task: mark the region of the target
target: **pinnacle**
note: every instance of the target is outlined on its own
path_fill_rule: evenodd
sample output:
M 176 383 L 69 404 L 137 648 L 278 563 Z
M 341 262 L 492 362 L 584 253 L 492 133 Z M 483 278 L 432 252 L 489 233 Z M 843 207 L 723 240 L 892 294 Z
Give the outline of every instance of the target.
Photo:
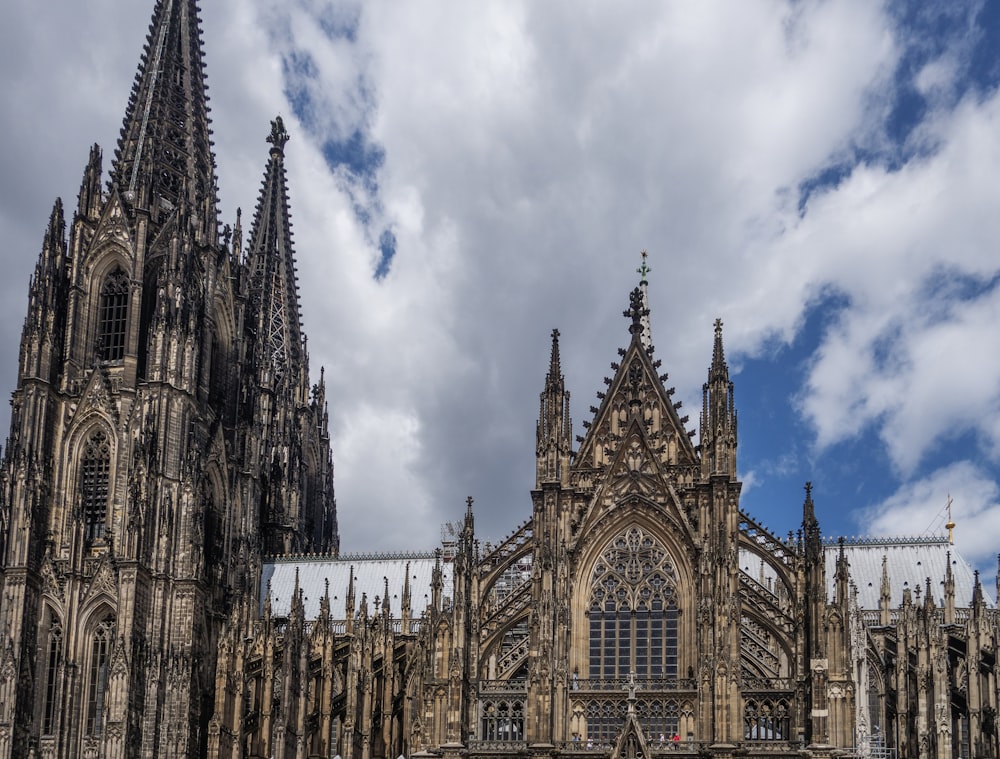
M 273 146 L 272 151 L 276 151 L 283 155 L 284 146 L 289 141 L 289 135 L 284 126 L 282 117 L 279 114 L 271 123 L 271 131 L 266 141 Z
M 805 499 L 803 505 L 803 521 L 804 525 L 807 529 L 814 528 L 818 525 L 815 515 L 814 503 L 812 497 L 812 482 L 805 482 Z
M 714 341 L 712 365 L 709 374 L 709 381 L 719 379 L 728 380 L 728 367 L 726 363 L 725 358 L 722 335 L 722 331 L 723 323 L 721 319 L 717 318 L 714 323 Z
M 54 250 L 57 245 L 61 246 L 65 233 L 65 226 L 63 206 L 61 198 L 57 198 L 53 206 L 49 221 L 46 238 L 46 244 Z
M 642 336 L 644 331 L 643 319 L 649 316 L 649 310 L 646 306 L 645 299 L 641 287 L 635 287 L 630 294 L 630 307 L 622 314 L 627 318 L 631 318 L 632 323 L 629 328 L 629 332 L 633 335 L 633 340 L 637 339 L 642 340 Z
M 553 329 L 551 334 L 552 340 L 550 355 L 550 365 L 548 377 L 547 379 L 549 383 L 558 381 L 561 374 L 559 340 L 560 333 L 558 329 Z
M 78 195 L 78 212 L 80 216 L 97 218 L 99 212 L 99 207 L 102 199 L 101 194 L 102 152 L 97 143 L 92 145 Z

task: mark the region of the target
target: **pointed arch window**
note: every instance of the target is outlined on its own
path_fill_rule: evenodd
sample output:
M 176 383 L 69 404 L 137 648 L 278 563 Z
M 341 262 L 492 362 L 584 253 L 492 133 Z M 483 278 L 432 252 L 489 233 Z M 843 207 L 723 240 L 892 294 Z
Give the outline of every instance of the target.
M 116 268 L 105 280 L 100 291 L 98 321 L 98 342 L 100 358 L 106 361 L 119 361 L 124 357 L 130 280 L 121 268 Z
M 633 672 L 638 680 L 676 679 L 678 675 L 678 610 L 676 600 L 676 575 L 670 556 L 664 546 L 654 537 L 639 527 L 631 527 L 613 540 L 602 553 L 593 570 L 589 608 L 589 678 L 594 679 L 614 679 L 627 677 Z
M 42 730 L 42 734 L 51 734 L 55 732 L 60 680 L 63 656 L 63 635 L 61 625 L 57 622 L 53 622 L 49 631 L 46 658 L 47 667 Z
M 492 741 L 519 741 L 524 740 L 524 703 L 520 700 L 512 700 L 503 699 L 486 701 L 482 706 L 481 734 L 483 740 Z
M 90 645 L 90 657 L 88 669 L 86 712 L 85 731 L 87 736 L 100 736 L 103 731 L 109 669 L 110 649 L 113 638 L 113 620 L 109 617 L 98 624 L 93 633 Z
M 791 726 L 791 705 L 787 698 L 747 698 L 745 702 L 744 715 L 744 737 L 748 740 L 790 740 Z
M 110 465 L 110 445 L 106 434 L 99 430 L 92 434 L 86 443 L 80 463 L 78 489 L 84 521 L 85 539 L 89 542 L 103 538 L 105 532 L 109 491 Z

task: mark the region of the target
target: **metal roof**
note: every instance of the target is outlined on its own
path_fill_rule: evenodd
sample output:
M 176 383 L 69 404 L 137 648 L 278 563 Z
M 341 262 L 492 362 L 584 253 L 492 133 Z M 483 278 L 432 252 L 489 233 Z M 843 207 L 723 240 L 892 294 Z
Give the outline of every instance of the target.
M 336 558 L 312 558 L 276 559 L 263 565 L 261 584 L 261 599 L 270 592 L 273 616 L 286 616 L 289 612 L 297 572 L 299 585 L 302 591 L 305 618 L 310 621 L 319 615 L 320 601 L 329 583 L 331 615 L 333 619 L 344 619 L 348 587 L 353 567 L 355 596 L 355 611 L 360 609 L 362 594 L 366 595 L 370 615 L 377 611 L 374 600 L 382 598 L 388 581 L 391 618 L 401 618 L 401 601 L 406 573 L 409 565 L 412 616 L 417 619 L 430 603 L 432 575 L 435 562 L 434 554 L 424 554 L 380 556 L 375 555 L 347 556 Z M 452 563 L 442 561 L 443 598 L 452 597 Z
M 935 603 L 939 606 L 944 606 L 944 581 L 947 563 L 950 561 L 955 584 L 955 607 L 971 607 L 975 579 L 973 569 L 958 553 L 946 538 L 918 538 L 910 539 L 871 538 L 844 541 L 843 549 L 849 565 L 850 579 L 856 587 L 859 607 L 863 609 L 878 609 L 881 590 L 883 558 L 885 559 L 891 593 L 890 608 L 897 608 L 902 604 L 904 589 L 914 592 L 919 588 L 921 596 L 925 594 L 929 577 Z M 826 577 L 829 597 L 834 597 L 836 564 L 841 548 L 838 543 L 826 543 L 825 548 Z M 988 606 L 993 607 L 993 599 L 984 586 L 984 597 Z
M 401 600 L 406 572 L 409 564 L 412 617 L 418 618 L 430 603 L 434 554 L 361 555 L 332 558 L 303 557 L 271 560 L 262 567 L 261 598 L 270 592 L 273 615 L 288 615 L 297 571 L 299 585 L 303 592 L 304 612 L 307 620 L 318 617 L 320 600 L 329 583 L 331 614 L 334 619 L 343 619 L 350 576 L 353 567 L 356 609 L 360 608 L 362 596 L 366 594 L 370 613 L 376 612 L 375 601 L 383 597 L 388 579 L 391 617 L 401 618 Z M 884 557 L 891 589 L 891 608 L 899 608 L 905 589 L 925 591 L 929 577 L 936 605 L 944 606 L 944 581 L 946 565 L 950 561 L 955 583 L 955 603 L 958 608 L 971 606 L 975 575 L 971 567 L 945 538 L 893 539 L 889 537 L 845 540 L 843 547 L 860 608 L 878 610 Z M 829 599 L 834 596 L 836 562 L 842 546 L 832 542 L 825 545 L 826 574 Z M 769 586 L 771 571 L 761 569 L 748 553 L 741 552 L 741 567 L 753 578 L 763 571 L 762 582 Z M 453 597 L 453 564 L 442 560 L 443 598 Z M 989 607 L 996 605 L 989 589 L 983 586 L 984 597 Z

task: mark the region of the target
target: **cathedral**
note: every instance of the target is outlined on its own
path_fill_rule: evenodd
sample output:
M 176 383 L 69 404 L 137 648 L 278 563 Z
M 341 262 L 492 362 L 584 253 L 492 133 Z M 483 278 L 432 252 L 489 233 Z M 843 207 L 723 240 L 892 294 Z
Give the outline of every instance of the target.
M 998 587 L 988 589 L 945 537 L 828 540 L 806 483 L 798 530 L 776 535 L 740 508 L 736 401 L 718 321 L 706 341 L 707 375 L 696 429 L 680 411 L 652 346 L 645 267 L 633 292 L 623 295 L 622 347 L 577 437 L 561 367 L 558 330 L 540 361 L 535 474 L 518 526 L 502 541 L 478 537 L 472 498 L 434 552 L 366 555 L 341 551 L 324 380 L 312 384 L 300 313 L 284 157 L 288 135 L 280 118 L 270 124 L 257 207 L 246 237 L 241 218 L 220 224 L 197 0 L 158 0 L 108 174 L 100 147 L 90 149 L 73 213 L 55 200 L 29 287 L 9 435 L 0 466 L 0 759 L 365 759 L 490 757 L 833 756 L 950 759 L 998 756 Z

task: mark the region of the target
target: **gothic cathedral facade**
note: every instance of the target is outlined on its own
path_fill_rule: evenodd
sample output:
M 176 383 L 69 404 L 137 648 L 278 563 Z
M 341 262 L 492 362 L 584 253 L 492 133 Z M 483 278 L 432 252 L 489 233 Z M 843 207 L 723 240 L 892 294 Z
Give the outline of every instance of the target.
M 392 759 L 399 756 L 496 757 L 803 756 L 998 757 L 996 660 L 1000 623 L 993 599 L 946 539 L 829 541 L 823 538 L 808 485 L 798 532 L 777 536 L 740 508 L 735 397 L 717 321 L 696 440 L 653 353 L 645 277 L 629 296 L 624 343 L 580 437 L 575 437 L 555 331 L 537 417 L 535 482 L 522 524 L 496 545 L 476 537 L 472 500 L 437 552 L 374 556 L 340 554 L 324 381 L 311 385 L 305 336 L 301 331 L 284 157 L 288 135 L 280 118 L 273 121 L 258 204 L 246 241 L 240 218 L 220 227 L 197 1 L 158 0 L 109 175 L 104 177 L 100 147 L 92 148 L 72 215 L 55 201 L 29 291 L 8 442 L 0 469 L 0 758 Z
M 239 228 L 220 230 L 199 24 L 195 2 L 163 0 L 157 6 L 107 184 L 103 182 L 101 148 L 92 148 L 71 217 L 55 201 L 30 289 L 8 443 L 0 472 L 3 649 L 0 679 L 0 756 L 77 756 L 204 756 L 213 703 L 216 651 L 227 608 L 255 602 L 262 555 L 297 550 L 337 552 L 337 527 L 323 385 L 310 387 L 304 336 L 300 332 L 283 163 L 284 128 L 275 121 L 261 195 L 246 248 Z

